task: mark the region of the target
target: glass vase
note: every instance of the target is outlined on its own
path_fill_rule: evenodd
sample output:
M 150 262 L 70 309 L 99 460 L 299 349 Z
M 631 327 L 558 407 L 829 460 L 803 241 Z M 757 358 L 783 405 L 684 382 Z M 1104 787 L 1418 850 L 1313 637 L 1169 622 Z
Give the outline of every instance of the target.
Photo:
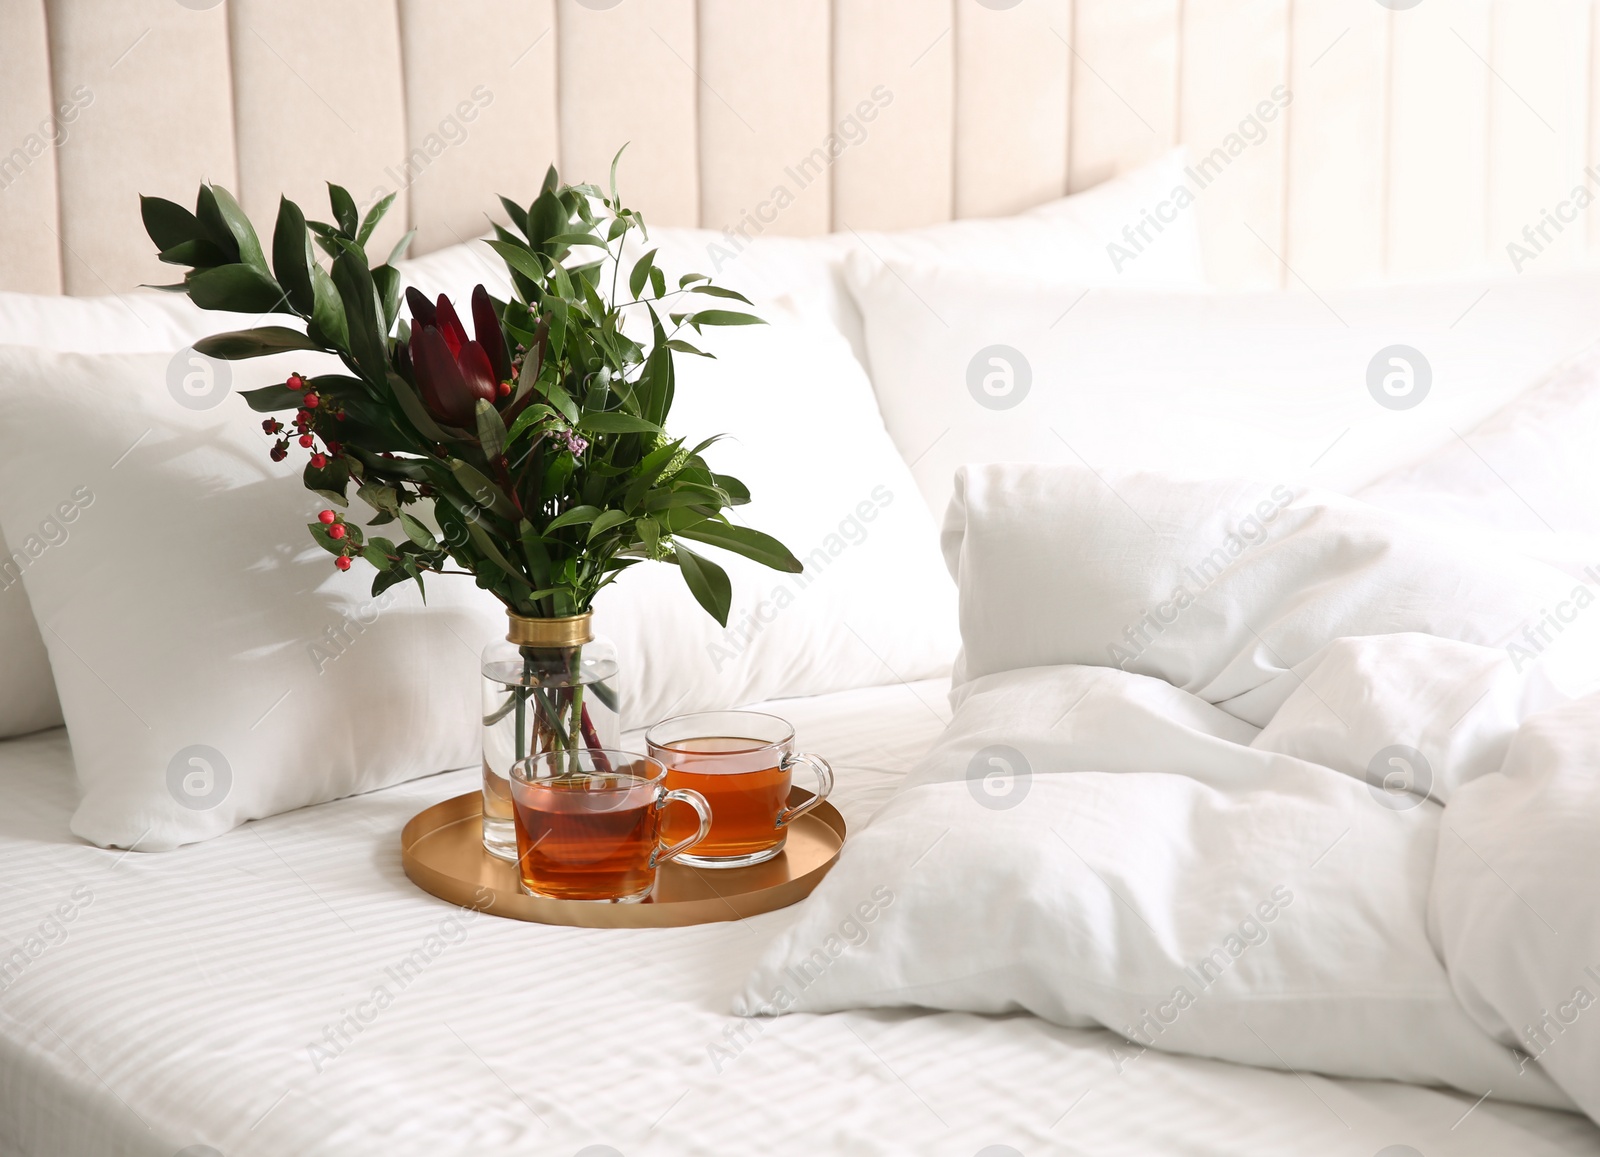
M 543 619 L 509 615 L 508 637 L 490 644 L 482 653 L 483 735 L 483 845 L 490 854 L 514 863 L 517 853 L 510 780 L 511 767 L 520 760 L 555 752 L 569 752 L 576 761 L 579 750 L 619 748 L 621 732 L 616 687 L 618 668 L 615 648 L 609 640 L 592 635 L 592 614 Z

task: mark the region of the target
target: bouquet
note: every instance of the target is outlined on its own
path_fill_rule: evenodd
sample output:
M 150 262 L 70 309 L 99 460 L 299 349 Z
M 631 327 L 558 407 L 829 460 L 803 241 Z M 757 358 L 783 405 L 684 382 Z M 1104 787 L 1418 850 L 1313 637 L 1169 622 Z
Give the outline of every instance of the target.
M 401 278 L 393 263 L 406 251 L 409 233 L 379 266 L 369 262 L 367 243 L 394 199 L 391 193 L 362 214 L 346 189 L 329 184 L 332 222 L 308 221 L 295 202 L 281 199 L 268 256 L 255 229 L 226 188 L 201 185 L 193 212 L 164 198 L 142 197 L 143 222 L 163 261 L 188 268 L 181 284 L 158 287 L 185 293 L 201 308 L 293 317 L 299 325 L 268 325 L 204 338 L 194 348 L 222 360 L 310 350 L 338 357 L 345 372 L 303 375 L 242 395 L 263 420 L 275 462 L 305 451 L 304 484 L 331 504 L 308 529 L 342 571 L 359 558 L 376 569 L 372 594 L 427 574 L 466 573 L 517 617 L 544 619 L 586 614 L 599 591 L 640 560 L 675 564 L 698 604 L 725 626 L 732 596 L 727 572 L 687 543 L 716 546 L 782 571 L 799 572 L 801 563 L 776 538 L 730 521 L 725 511 L 750 500 L 744 484 L 711 468 L 702 456 L 715 437 L 690 445 L 666 431 L 674 395 L 674 355 L 711 356 L 690 341 L 708 327 L 759 324 L 744 296 L 691 273 L 669 289 L 653 248 L 635 261 L 622 284 L 622 245 L 636 229 L 647 242 L 645 221 L 617 198 L 615 161 L 608 195 L 594 185 L 562 185 L 553 166 L 530 206 L 500 198 L 510 222 L 488 242 L 508 268 L 516 298 L 500 302 L 479 285 L 465 308 L 406 289 L 409 320 L 401 316 Z M 363 527 L 350 515 L 350 487 L 370 512 Z

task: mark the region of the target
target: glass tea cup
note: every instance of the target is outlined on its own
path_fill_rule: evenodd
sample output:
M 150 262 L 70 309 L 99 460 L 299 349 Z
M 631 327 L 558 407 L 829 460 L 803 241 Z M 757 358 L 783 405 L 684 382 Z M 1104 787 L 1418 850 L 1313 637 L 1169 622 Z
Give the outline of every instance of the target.
M 710 802 L 713 816 L 709 836 L 694 845 L 694 854 L 680 857 L 684 864 L 713 868 L 740 867 L 769 861 L 784 850 L 788 825 L 822 803 L 834 787 L 831 765 L 818 756 L 794 751 L 794 727 L 779 717 L 750 711 L 714 711 L 676 716 L 649 729 L 645 738 L 650 755 L 667 767 L 666 783 L 669 788 L 695 791 Z M 817 778 L 816 794 L 800 807 L 788 807 L 793 768 L 807 766 Z M 664 827 L 669 838 L 690 830 L 680 817 L 667 817 Z
M 712 815 L 704 796 L 692 790 L 668 790 L 664 765 L 647 755 L 596 748 L 542 753 L 512 765 L 510 783 L 521 886 L 526 894 L 549 899 L 639 903 L 653 892 L 659 866 L 698 844 L 711 830 Z M 663 818 L 672 802 L 686 804 L 697 815 L 697 823 L 684 820 L 677 842 L 663 847 Z

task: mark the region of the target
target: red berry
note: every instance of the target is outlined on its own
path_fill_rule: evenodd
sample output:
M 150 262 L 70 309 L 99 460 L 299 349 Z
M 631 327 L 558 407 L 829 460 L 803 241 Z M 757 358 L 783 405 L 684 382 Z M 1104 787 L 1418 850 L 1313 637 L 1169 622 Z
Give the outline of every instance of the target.
M 320 399 L 317 394 L 308 392 L 303 399 L 303 405 L 308 410 L 314 410 L 320 406 Z
M 351 559 L 345 556 L 340 556 L 335 559 L 335 565 L 339 571 L 346 571 L 350 569 L 351 565 Z
M 329 440 L 326 444 L 329 453 L 336 455 L 342 452 L 342 443 Z
M 345 538 L 347 531 L 345 526 L 341 524 L 336 524 L 329 527 L 328 534 L 331 539 L 338 540 Z
M 322 469 L 327 465 L 328 459 L 323 453 L 316 453 L 311 456 L 310 462 L 312 466 L 318 469 Z
M 281 431 L 283 425 L 276 419 L 270 418 L 263 421 L 262 425 L 264 432 L 270 435 L 274 435 Z
M 305 448 L 311 448 L 314 444 L 315 438 L 310 434 L 303 434 L 298 439 L 299 445 Z
M 509 396 L 512 391 L 512 385 L 508 382 L 501 382 L 498 387 L 498 395 L 503 398 Z
M 321 511 L 318 516 L 319 521 L 325 525 L 332 525 L 336 520 L 336 515 L 334 511 L 330 509 Z
M 305 381 L 298 373 L 289 375 L 286 381 L 286 386 L 293 391 L 302 391 L 305 387 Z
M 287 449 L 281 445 L 274 446 L 270 453 L 271 459 L 276 462 L 282 462 L 287 456 Z

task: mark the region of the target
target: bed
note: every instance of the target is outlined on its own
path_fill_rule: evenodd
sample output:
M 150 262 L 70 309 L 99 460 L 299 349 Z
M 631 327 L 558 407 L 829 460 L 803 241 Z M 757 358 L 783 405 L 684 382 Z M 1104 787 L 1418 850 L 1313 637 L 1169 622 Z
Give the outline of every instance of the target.
M 283 193 L 319 206 L 325 178 L 396 203 L 377 240 L 419 230 L 405 283 L 464 301 L 475 283 L 508 284 L 478 237 L 501 192 L 532 194 L 552 160 L 573 180 L 598 179 L 625 140 L 621 179 L 657 230 L 662 268 L 705 271 L 752 296 L 785 345 L 731 344 L 721 372 L 684 386 L 684 420 L 741 435 L 727 452 L 795 547 L 840 546 L 798 611 L 764 617 L 775 590 L 765 572 L 735 572 L 734 634 L 690 625 L 646 585 L 601 612 L 622 639 L 632 726 L 695 707 L 764 703 L 837 769 L 836 805 L 860 834 L 949 740 L 958 621 L 937 534 L 962 463 L 1025 459 L 1101 471 L 1234 472 L 1331 491 L 1598 583 L 1600 274 L 1569 268 L 1600 236 L 1574 228 L 1532 252 L 1499 246 L 1566 196 L 1594 87 L 1590 52 L 1547 53 L 1593 39 L 1591 3 L 1539 14 L 1484 0 L 1454 11 L 1383 3 L 802 0 L 774 8 L 717 0 L 496 0 L 476 23 L 423 1 L 17 0 L 0 11 L 0 146 L 0 193 L 0 586 L 0 847 L 0 1157 L 813 1154 L 981 1157 L 1298 1154 L 1356 1157 L 1600 1154 L 1600 1130 L 1588 1116 L 1467 1091 L 1185 1056 L 1027 1014 L 888 1007 L 745 1018 L 737 996 L 817 905 L 689 928 L 612 932 L 478 916 L 421 892 L 401 870 L 400 828 L 424 807 L 479 788 L 475 759 L 476 648 L 504 620 L 452 588 L 432 587 L 423 633 L 396 650 L 399 605 L 346 660 L 342 643 L 308 670 L 298 655 L 329 623 L 370 625 L 365 597 L 301 575 L 316 612 L 261 598 L 248 639 L 219 591 L 266 554 L 298 564 L 299 537 L 219 551 L 141 555 L 163 598 L 90 565 L 130 545 L 144 511 L 262 482 L 254 418 L 223 432 L 224 467 L 167 451 L 212 419 L 168 406 L 169 364 L 202 335 L 241 324 L 135 288 L 165 278 L 141 232 L 136 192 L 184 198 L 202 178 L 230 186 L 259 223 Z M 257 728 L 290 693 L 249 661 L 276 650 L 302 689 L 414 663 L 424 671 L 371 755 L 323 769 L 309 724 Z M 170 749 L 215 723 L 241 786 L 224 809 L 177 813 L 160 797 Z M 989 406 L 968 360 L 997 351 L 1031 358 L 1030 408 Z M 1384 400 L 1373 358 L 1426 349 L 1435 391 L 1414 409 Z M 819 445 L 833 454 L 822 496 L 790 484 Z M 167 827 L 146 827 L 138 790 L 167 807 Z M 34 431 L 89 430 L 60 455 Z M 1155 229 L 1180 186 L 1205 195 Z M 107 391 L 73 413 L 49 393 Z M 81 484 L 70 527 L 48 521 Z M 1013 896 L 976 897 L 1004 915 Z
M 281 816 L 165 856 L 85 848 L 65 830 L 74 799 L 65 734 L 55 730 L 0 745 L 2 924 L 13 943 L 39 928 L 61 901 L 76 907 L 62 934 L 0 992 L 0 1152 L 58 1157 L 193 1154 L 554 1154 L 941 1153 L 1246 1154 L 1582 1154 L 1600 1152 L 1600 1130 L 1579 1116 L 1383 1082 L 1341 1081 L 1138 1051 L 1108 1032 L 1060 1029 L 1031 1016 L 864 1012 L 752 1022 L 728 1015 L 729 994 L 788 913 L 693 928 L 612 933 L 471 917 L 415 889 L 400 870 L 398 830 L 423 805 L 475 788 L 471 773 L 451 773 Z M 801 742 L 836 757 L 841 812 L 859 824 L 949 719 L 941 683 L 930 681 L 773 704 L 797 724 Z M 394 990 L 392 1007 L 379 1010 L 371 997 L 379 984 Z M 420 948 L 427 967 L 396 978 Z

